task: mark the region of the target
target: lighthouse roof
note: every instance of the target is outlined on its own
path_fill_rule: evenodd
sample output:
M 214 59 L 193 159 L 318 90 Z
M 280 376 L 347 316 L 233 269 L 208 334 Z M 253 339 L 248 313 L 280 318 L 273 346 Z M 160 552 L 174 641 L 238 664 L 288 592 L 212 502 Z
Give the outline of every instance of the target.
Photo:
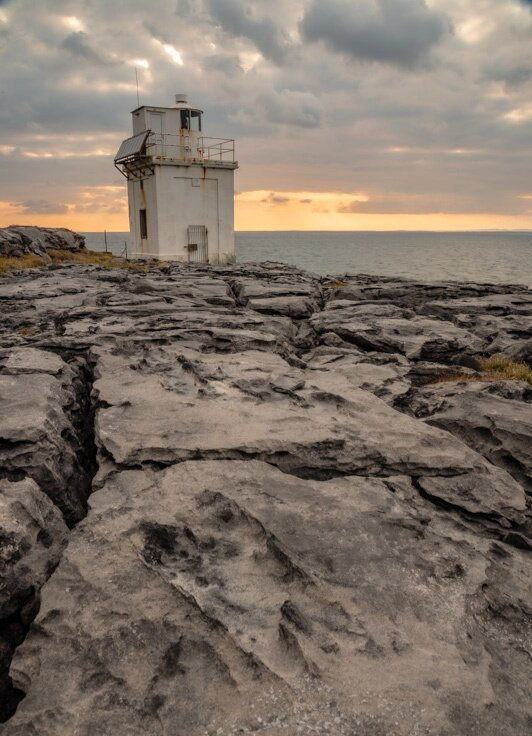
M 169 107 L 152 105 L 142 105 L 138 107 L 131 111 L 131 114 L 139 113 L 142 110 L 167 111 L 174 111 L 177 109 L 183 109 L 194 110 L 192 111 L 203 113 L 204 111 L 199 108 L 192 106 L 187 103 Z

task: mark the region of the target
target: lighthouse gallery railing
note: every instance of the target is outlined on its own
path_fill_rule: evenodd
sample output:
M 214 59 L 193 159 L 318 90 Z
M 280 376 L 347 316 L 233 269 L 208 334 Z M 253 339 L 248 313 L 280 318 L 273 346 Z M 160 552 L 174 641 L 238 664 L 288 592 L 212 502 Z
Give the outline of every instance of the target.
M 146 155 L 152 158 L 183 161 L 235 162 L 235 141 L 231 139 L 216 138 L 201 136 L 197 138 L 184 135 L 162 134 L 150 132 L 146 140 L 145 149 Z

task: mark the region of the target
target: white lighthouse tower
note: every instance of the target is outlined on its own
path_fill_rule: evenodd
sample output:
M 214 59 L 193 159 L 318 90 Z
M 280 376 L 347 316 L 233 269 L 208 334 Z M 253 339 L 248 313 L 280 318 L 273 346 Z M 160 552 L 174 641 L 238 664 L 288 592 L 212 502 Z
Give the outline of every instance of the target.
M 221 263 L 234 260 L 234 170 L 239 166 L 235 159 L 234 139 L 207 138 L 203 134 L 202 111 L 189 105 L 185 95 L 177 94 L 173 107 L 141 106 L 133 111 L 133 136 L 123 141 L 115 157 L 115 165 L 127 179 L 132 256 L 136 258 L 146 257 L 169 260 Z

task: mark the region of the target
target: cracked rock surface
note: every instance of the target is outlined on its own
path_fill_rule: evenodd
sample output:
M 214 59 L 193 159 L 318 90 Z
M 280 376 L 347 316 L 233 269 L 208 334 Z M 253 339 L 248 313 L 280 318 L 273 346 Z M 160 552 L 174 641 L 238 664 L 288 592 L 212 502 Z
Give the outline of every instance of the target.
M 0 732 L 8 736 L 226 736 L 244 733 L 349 736 L 430 736 L 528 734 L 532 728 L 530 626 L 530 439 L 532 420 L 529 385 L 520 382 L 478 380 L 474 362 L 486 355 L 528 356 L 532 299 L 525 287 L 482 284 L 426 283 L 359 275 L 327 280 L 279 263 L 219 267 L 171 265 L 140 274 L 73 265 L 11 275 L 1 280 L 0 429 L 0 554 L 12 566 L 0 589 L 4 654 L 0 683 L 11 704 Z M 461 372 L 468 380 L 438 382 Z

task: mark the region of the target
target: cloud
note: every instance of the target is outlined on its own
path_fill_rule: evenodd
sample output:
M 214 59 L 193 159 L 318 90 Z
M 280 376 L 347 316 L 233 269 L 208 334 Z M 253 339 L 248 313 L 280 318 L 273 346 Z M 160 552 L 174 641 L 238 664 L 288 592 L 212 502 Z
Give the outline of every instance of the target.
M 484 74 L 484 79 L 503 82 L 509 88 L 514 88 L 526 84 L 532 80 L 532 62 L 515 59 L 506 59 L 496 58 L 485 67 Z
M 82 31 L 78 31 L 72 33 L 65 38 L 61 45 L 65 49 L 76 56 L 80 57 L 84 60 L 93 64 L 105 66 L 116 63 L 91 47 L 87 40 L 89 35 Z
M 235 37 L 245 38 L 252 42 L 265 57 L 277 63 L 281 63 L 284 59 L 288 48 L 287 39 L 277 25 L 269 17 L 256 17 L 248 3 L 244 4 L 239 0 L 207 0 L 207 6 L 212 20 L 216 23 L 228 34 Z
M 22 202 L 13 203 L 19 210 L 21 214 L 37 214 L 41 215 L 48 214 L 63 214 L 69 211 L 67 204 L 56 203 L 52 203 L 45 200 L 27 200 Z
M 425 58 L 433 46 L 439 43 L 449 30 L 449 23 L 443 15 L 429 8 L 423 0 L 326 0 L 310 0 L 300 24 L 300 31 L 307 42 L 323 41 L 333 51 L 345 54 L 354 59 L 388 63 L 404 67 L 413 67 Z
M 9 64 L 0 64 L 0 201 L 68 203 L 68 213 L 41 215 L 46 222 L 91 222 L 93 230 L 119 222 L 125 209 L 123 181 L 120 195 L 96 187 L 117 184 L 111 155 L 131 130 L 131 111 L 136 105 L 136 67 L 141 104 L 172 105 L 175 91 L 184 91 L 204 112 L 205 135 L 236 138 L 239 190 L 292 198 L 279 206 L 255 205 L 274 219 L 299 211 L 296 227 L 310 223 L 327 229 L 326 211 L 346 228 L 363 210 L 397 212 L 512 212 L 531 203 L 517 197 L 530 190 L 532 77 L 529 60 L 532 25 L 531 2 L 484 0 L 386 0 L 272 0 L 164 0 L 154 9 L 143 0 L 57 0 L 53 3 L 0 1 L 0 47 Z M 372 201 L 356 206 L 354 215 L 336 214 L 336 208 L 356 201 L 356 192 L 367 192 Z M 483 31 L 466 39 L 460 29 L 478 27 Z M 316 196 L 317 190 L 336 193 L 326 201 Z M 448 16 L 458 32 L 450 34 Z M 117 229 L 128 227 L 126 214 Z M 382 63 L 352 63 L 352 59 Z
M 280 204 L 284 204 L 290 201 L 290 198 L 282 195 L 276 194 L 274 192 L 270 192 L 268 196 L 259 201 L 263 202 L 261 203 L 266 203 L 275 205 Z
M 236 74 L 241 74 L 243 70 L 238 56 L 225 54 L 213 54 L 205 57 L 203 63 L 204 69 L 215 72 L 219 72 L 229 77 L 231 77 Z
M 322 117 L 322 106 L 320 102 L 312 93 L 295 90 L 289 90 L 285 89 L 278 93 L 267 93 L 261 95 L 261 103 L 264 109 L 267 120 L 274 124 L 283 124 L 309 128 L 319 127 Z

